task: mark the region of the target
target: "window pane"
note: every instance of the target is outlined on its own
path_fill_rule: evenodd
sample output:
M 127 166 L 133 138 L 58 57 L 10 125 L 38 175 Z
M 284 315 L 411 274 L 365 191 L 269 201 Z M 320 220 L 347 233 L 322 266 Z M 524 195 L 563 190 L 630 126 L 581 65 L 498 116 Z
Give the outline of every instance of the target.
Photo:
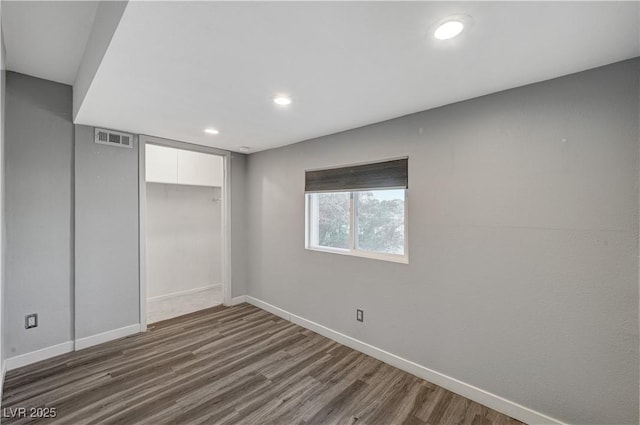
M 357 226 L 356 245 L 357 249 L 375 252 L 404 255 L 404 223 L 405 189 L 398 190 L 382 190 L 362 192 L 356 192 L 356 216 Z
M 312 213 L 312 226 L 314 226 L 315 236 L 311 241 L 319 246 L 345 249 L 349 249 L 350 229 L 350 193 L 346 192 L 341 192 L 337 193 L 318 193 L 312 195 L 312 202 L 314 210 Z

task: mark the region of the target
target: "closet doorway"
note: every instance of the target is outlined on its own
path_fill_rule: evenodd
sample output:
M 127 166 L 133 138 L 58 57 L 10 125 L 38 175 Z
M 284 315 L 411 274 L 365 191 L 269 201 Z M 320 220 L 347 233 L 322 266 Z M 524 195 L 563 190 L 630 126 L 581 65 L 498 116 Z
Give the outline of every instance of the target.
M 151 324 L 225 303 L 229 295 L 228 280 L 228 218 L 227 185 L 228 153 L 211 148 L 174 141 L 145 136 L 141 136 L 140 151 L 141 173 L 140 177 L 141 263 L 141 322 L 145 329 L 147 323 Z

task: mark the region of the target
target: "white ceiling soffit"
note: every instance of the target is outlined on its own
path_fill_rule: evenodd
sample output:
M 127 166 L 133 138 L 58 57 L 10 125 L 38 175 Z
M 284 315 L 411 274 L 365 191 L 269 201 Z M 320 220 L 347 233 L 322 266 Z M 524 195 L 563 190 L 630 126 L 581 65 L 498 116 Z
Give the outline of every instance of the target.
M 250 146 L 252 152 L 276 147 L 543 80 L 639 56 L 639 2 L 187 2 L 130 2 L 123 16 L 77 116 L 77 123 L 125 130 L 238 151 L 241 146 Z M 450 15 L 467 14 L 474 20 L 458 38 L 438 42 L 432 35 L 435 24 Z M 273 97 L 278 94 L 288 94 L 294 102 L 288 107 L 274 106 Z M 210 126 L 220 131 L 216 136 L 203 133 Z
M 66 84 L 73 84 L 92 26 L 98 3 L 94 1 L 10 1 L 2 0 L 2 28 L 6 52 L 6 69 Z

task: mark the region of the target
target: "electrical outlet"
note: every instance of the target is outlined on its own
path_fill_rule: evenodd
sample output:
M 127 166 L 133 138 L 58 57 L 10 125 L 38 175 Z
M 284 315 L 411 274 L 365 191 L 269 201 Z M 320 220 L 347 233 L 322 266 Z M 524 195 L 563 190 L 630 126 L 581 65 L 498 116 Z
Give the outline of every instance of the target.
M 356 312 L 356 320 L 360 322 L 364 322 L 364 313 L 362 309 L 357 309 Z
M 38 315 L 36 314 L 32 314 L 25 316 L 25 329 L 27 329 L 34 328 L 38 326 Z

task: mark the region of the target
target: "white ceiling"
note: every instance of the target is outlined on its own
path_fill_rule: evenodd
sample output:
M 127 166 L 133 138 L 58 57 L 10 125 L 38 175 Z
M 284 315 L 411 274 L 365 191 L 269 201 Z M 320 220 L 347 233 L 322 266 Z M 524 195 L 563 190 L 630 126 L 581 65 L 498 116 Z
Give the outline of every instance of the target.
M 6 54 L 6 68 L 14 71 L 67 84 L 73 84 L 92 26 L 98 3 L 94 1 L 71 1 L 67 2 L 47 1 L 10 1 L 2 0 L 2 23 Z
M 232 150 L 251 145 L 252 152 L 292 143 L 515 87 L 572 73 L 640 55 L 639 2 L 204 2 L 130 2 L 76 117 L 75 122 L 187 141 Z M 454 14 L 470 15 L 474 21 L 457 39 L 437 42 L 431 35 L 436 23 Z M 294 103 L 286 108 L 274 106 L 271 98 L 280 93 L 291 95 Z M 203 133 L 205 127 L 219 128 L 220 134 L 213 136 Z M 7 42 L 10 69 L 14 62 Z

